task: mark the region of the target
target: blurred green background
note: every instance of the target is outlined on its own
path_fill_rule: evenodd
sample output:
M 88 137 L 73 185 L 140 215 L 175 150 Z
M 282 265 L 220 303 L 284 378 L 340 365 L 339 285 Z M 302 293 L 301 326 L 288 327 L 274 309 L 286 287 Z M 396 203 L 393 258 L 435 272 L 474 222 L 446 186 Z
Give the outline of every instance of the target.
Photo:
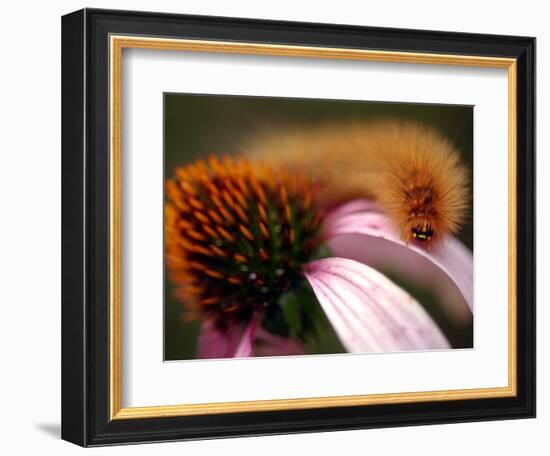
M 176 167 L 211 154 L 238 154 L 240 145 L 247 138 L 266 129 L 292 127 L 320 122 L 333 121 L 342 122 L 362 119 L 389 118 L 420 121 L 437 129 L 454 143 L 470 171 L 470 182 L 473 183 L 473 106 L 466 106 L 308 99 L 164 93 L 164 170 L 166 179 L 172 178 Z M 195 358 L 199 322 L 183 322 L 181 318 L 182 304 L 173 298 L 172 287 L 165 274 L 164 318 L 165 340 L 164 352 L 165 360 L 177 360 Z M 473 347 L 473 322 L 457 327 L 448 321 L 430 290 L 416 288 L 390 273 L 390 277 L 405 288 L 424 305 L 442 329 L 455 348 Z M 473 238 L 471 211 L 469 217 L 457 237 L 472 250 Z M 310 351 L 314 353 L 331 353 L 341 351 L 337 340 L 325 346 L 312 347 Z

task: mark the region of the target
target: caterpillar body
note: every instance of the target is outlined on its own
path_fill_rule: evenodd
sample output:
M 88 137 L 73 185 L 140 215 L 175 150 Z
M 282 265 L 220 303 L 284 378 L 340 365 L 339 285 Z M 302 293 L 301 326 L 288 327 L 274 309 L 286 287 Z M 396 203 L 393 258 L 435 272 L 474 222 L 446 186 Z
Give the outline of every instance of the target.
M 308 172 L 321 183 L 321 196 L 326 204 L 334 204 L 354 198 L 369 198 L 377 201 L 401 232 L 402 237 L 407 243 L 416 240 L 427 243 L 428 248 L 435 242 L 447 235 L 456 233 L 464 221 L 468 210 L 469 190 L 467 169 L 460 160 L 460 154 L 450 141 L 436 130 L 416 122 L 392 121 L 379 121 L 324 125 L 293 130 L 276 131 L 257 136 L 246 145 L 244 150 L 252 157 L 276 165 L 282 165 Z

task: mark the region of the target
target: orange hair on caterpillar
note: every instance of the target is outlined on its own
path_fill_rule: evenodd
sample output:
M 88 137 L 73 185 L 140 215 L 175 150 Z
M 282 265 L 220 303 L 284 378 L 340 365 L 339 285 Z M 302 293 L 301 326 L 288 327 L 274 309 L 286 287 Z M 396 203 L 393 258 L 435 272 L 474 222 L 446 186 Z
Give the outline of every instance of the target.
M 435 242 L 447 235 L 456 233 L 464 221 L 468 210 L 469 190 L 467 169 L 461 161 L 459 152 L 450 141 L 435 129 L 414 121 L 379 120 L 344 123 L 334 123 L 267 132 L 251 139 L 243 148 L 253 159 L 297 169 L 310 174 L 326 191 L 319 196 L 328 205 L 333 205 L 355 198 L 368 198 L 378 202 L 401 232 L 402 238 L 408 242 L 415 240 L 426 243 L 428 248 Z

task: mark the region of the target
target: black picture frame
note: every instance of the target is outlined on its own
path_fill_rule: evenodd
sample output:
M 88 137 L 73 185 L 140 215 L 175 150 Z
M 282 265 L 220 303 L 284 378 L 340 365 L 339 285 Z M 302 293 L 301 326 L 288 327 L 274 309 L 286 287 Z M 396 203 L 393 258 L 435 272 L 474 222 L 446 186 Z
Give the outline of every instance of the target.
M 85 9 L 64 16 L 62 20 L 62 438 L 81 446 L 93 446 L 129 443 L 386 427 L 535 417 L 535 38 L 304 23 L 138 12 Z M 517 396 L 511 397 L 308 409 L 116 420 L 110 420 L 109 275 L 109 38 L 112 34 L 343 48 L 512 58 L 517 60 L 517 249 Z

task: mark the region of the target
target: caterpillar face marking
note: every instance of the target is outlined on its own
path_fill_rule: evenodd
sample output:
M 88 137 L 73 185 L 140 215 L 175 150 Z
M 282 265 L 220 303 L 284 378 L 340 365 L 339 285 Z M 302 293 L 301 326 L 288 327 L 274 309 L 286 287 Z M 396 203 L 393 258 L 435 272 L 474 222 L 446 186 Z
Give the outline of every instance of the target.
M 412 230 L 411 230 L 413 238 L 417 239 L 421 241 L 429 241 L 433 235 L 433 230 L 430 228 L 423 229 L 421 228 L 412 228 Z
M 409 214 L 402 236 L 408 243 L 414 239 L 427 243 L 429 249 L 431 246 L 431 240 L 435 231 L 434 227 L 437 222 L 437 212 L 434 206 L 434 198 L 437 203 L 437 194 L 434 194 L 434 190 L 431 183 L 423 186 L 413 183 L 404 191 L 403 206 L 409 209 Z M 410 176 L 411 182 L 417 182 L 417 176 Z

